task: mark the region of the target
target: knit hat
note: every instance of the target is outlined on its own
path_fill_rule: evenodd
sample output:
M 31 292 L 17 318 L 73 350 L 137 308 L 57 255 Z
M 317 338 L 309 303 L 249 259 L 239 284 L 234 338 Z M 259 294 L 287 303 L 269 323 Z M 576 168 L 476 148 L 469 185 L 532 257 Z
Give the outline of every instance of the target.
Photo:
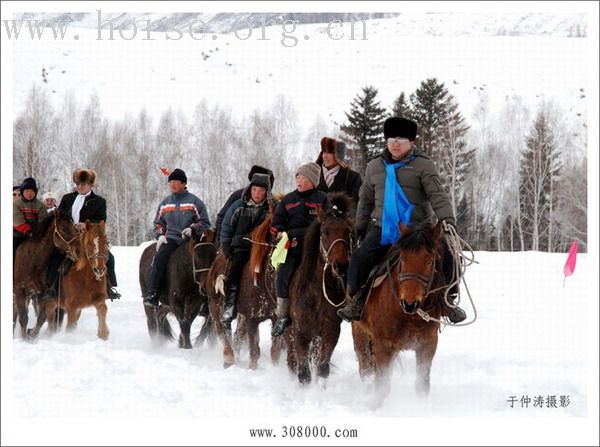
M 90 169 L 76 169 L 73 174 L 73 181 L 75 184 L 82 183 L 88 183 L 91 185 L 95 185 L 96 174 L 94 170 Z
M 27 177 L 29 178 L 25 178 L 19 188 L 22 195 L 25 190 L 30 189 L 34 191 L 37 195 L 38 189 L 35 179 L 31 177 Z
M 253 165 L 249 172 L 248 176 L 248 180 L 251 181 L 255 173 L 266 174 L 269 178 L 270 182 L 270 186 L 272 187 L 274 183 L 274 175 L 272 170 L 263 167 L 259 165 Z
M 53 192 L 49 191 L 42 195 L 43 202 L 44 201 L 48 199 L 52 199 L 56 200 L 57 198 Z
M 295 175 L 302 175 L 308 179 L 315 187 L 319 184 L 321 172 L 321 167 L 317 164 L 313 162 L 300 166 L 297 171 Z
M 187 184 L 187 177 L 184 171 L 178 168 L 176 168 L 168 177 L 168 181 L 174 180 L 178 180 L 185 184 Z
M 255 173 L 252 178 L 250 182 L 250 186 L 256 186 L 265 188 L 268 192 L 270 189 L 270 180 L 268 175 L 266 174 L 259 173 Z
M 415 122 L 408 119 L 395 117 L 391 117 L 386 120 L 384 124 L 384 139 L 399 137 L 406 138 L 413 142 L 416 139 L 417 133 L 417 125 Z

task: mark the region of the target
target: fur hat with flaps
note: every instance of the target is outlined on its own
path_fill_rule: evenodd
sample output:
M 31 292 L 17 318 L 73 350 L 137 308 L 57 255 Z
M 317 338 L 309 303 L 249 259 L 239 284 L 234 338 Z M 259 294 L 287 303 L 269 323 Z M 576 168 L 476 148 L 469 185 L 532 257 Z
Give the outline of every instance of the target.
M 323 153 L 330 153 L 334 154 L 335 162 L 343 167 L 347 167 L 344 162 L 345 154 L 345 143 L 332 138 L 326 137 L 321 138 L 321 150 L 317 159 L 316 163 L 322 166 L 323 164 Z
M 73 181 L 75 184 L 82 183 L 87 183 L 91 185 L 95 185 L 96 175 L 95 170 L 89 169 L 76 169 L 73 174 Z
M 270 179 L 268 175 L 266 174 L 259 173 L 255 173 L 252 178 L 250 182 L 250 186 L 256 186 L 265 188 L 268 191 L 270 191 Z
M 411 141 L 415 141 L 417 134 L 417 123 L 408 119 L 396 117 L 392 117 L 387 119 L 384 123 L 384 137 L 387 141 L 388 138 L 406 138 Z
M 272 188 L 274 183 L 274 176 L 273 171 L 267 168 L 265 168 L 259 165 L 253 165 L 250 170 L 248 176 L 248 181 L 252 181 L 253 176 L 258 173 L 262 174 L 266 174 L 269 178 L 270 183 L 270 187 Z
M 308 179 L 313 185 L 315 188 L 319 184 L 321 173 L 321 168 L 317 163 L 312 162 L 301 166 L 297 169 L 296 175 L 302 175 Z

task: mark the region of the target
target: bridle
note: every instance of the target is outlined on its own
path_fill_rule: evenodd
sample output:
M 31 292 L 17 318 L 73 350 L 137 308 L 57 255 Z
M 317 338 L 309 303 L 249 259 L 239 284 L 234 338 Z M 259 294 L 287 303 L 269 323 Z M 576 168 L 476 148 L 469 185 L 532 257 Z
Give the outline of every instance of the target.
M 74 262 L 78 261 L 78 256 L 76 252 L 71 248 L 71 243 L 80 237 L 78 233 L 70 240 L 66 240 L 60 232 L 58 228 L 56 218 L 54 221 L 54 233 L 61 241 L 65 243 L 66 247 L 66 255 Z
M 399 271 L 397 278 L 400 286 L 404 281 L 409 281 L 411 280 L 417 282 L 425 288 L 423 299 L 424 300 L 430 295 L 433 282 L 436 271 L 436 258 L 434 257 L 432 273 L 428 276 L 414 272 L 403 272 Z M 392 285 L 391 289 L 394 297 L 403 311 L 408 314 L 402 305 L 392 281 Z M 392 273 L 389 261 L 386 264 L 387 274 L 388 278 L 392 279 Z M 401 254 L 398 261 L 398 268 L 400 271 L 403 261 Z
M 327 294 L 325 280 L 325 275 L 328 267 L 332 267 L 333 276 L 339 281 L 344 291 L 345 291 L 345 284 L 344 280 L 337 272 L 330 261 L 329 257 L 334 246 L 339 243 L 343 243 L 347 248 L 348 252 L 348 256 L 350 259 L 352 252 L 352 244 L 346 240 L 341 238 L 336 239 L 330 244 L 328 249 L 325 249 L 323 242 L 323 237 L 321 234 L 319 242 L 320 248 L 320 253 L 325 263 L 322 275 L 322 289 L 324 297 L 329 304 L 336 308 L 340 307 L 345 304 L 346 298 L 337 304 L 332 302 Z
M 201 237 L 199 242 L 194 245 L 192 249 L 192 260 L 193 276 L 194 282 L 200 286 L 200 281 L 196 279 L 196 274 L 199 273 L 205 272 L 210 270 L 210 266 L 205 268 L 196 268 L 195 256 L 194 254 L 197 247 L 206 246 L 212 246 L 216 252 L 216 248 L 213 242 L 201 242 L 205 237 L 204 232 Z
M 107 255 L 101 254 L 98 247 L 95 249 L 93 254 L 90 256 L 87 249 L 87 244 L 84 244 L 84 251 L 86 258 L 88 262 L 92 268 L 96 280 L 99 281 L 103 278 L 106 273 L 107 269 L 106 265 Z M 98 259 L 105 259 L 105 265 L 100 269 L 97 267 L 98 263 Z M 95 267 L 93 261 L 95 261 Z

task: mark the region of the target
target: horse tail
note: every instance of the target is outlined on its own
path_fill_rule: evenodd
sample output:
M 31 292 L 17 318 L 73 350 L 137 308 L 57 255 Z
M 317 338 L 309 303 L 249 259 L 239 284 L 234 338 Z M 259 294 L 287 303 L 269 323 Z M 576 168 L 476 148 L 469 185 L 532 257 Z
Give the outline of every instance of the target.
M 160 334 L 172 342 L 175 338 L 171 326 L 168 320 L 167 315 L 171 310 L 169 306 L 161 306 L 157 313 L 158 329 Z

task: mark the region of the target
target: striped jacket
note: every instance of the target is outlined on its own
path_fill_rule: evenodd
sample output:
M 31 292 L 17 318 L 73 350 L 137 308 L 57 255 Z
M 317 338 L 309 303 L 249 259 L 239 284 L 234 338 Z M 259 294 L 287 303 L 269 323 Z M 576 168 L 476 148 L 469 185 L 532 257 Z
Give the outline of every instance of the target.
M 31 226 L 37 222 L 40 214 L 45 208 L 44 204 L 36 198 L 30 201 L 25 200 L 23 197 L 19 197 L 13 204 L 13 228 L 14 232 L 24 235 L 33 230 Z
M 186 190 L 182 192 L 170 195 L 159 204 L 154 221 L 155 227 L 154 232 L 155 236 L 165 235 L 169 239 L 174 240 L 178 243 L 182 242 L 181 232 L 186 228 L 191 227 L 197 232 L 201 232 L 210 227 L 210 222 L 206 207 L 200 199 Z

